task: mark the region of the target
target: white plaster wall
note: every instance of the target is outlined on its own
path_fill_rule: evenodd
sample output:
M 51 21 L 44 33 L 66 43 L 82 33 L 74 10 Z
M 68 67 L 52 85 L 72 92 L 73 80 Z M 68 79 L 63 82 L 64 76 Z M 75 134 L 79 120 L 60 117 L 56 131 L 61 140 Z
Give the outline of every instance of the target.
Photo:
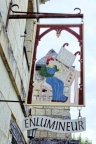
M 23 49 L 23 47 L 25 44 L 27 52 L 30 48 L 30 56 L 28 51 L 28 58 L 31 66 L 32 62 L 32 58 L 34 49 L 35 36 L 36 32 L 36 24 L 34 24 L 34 20 L 27 20 L 27 26 L 26 24 L 26 20 L 24 19 L 15 19 L 9 20 L 8 26 L 7 29 L 7 33 L 5 28 L 6 22 L 6 20 L 8 9 L 9 4 L 7 0 L 3 0 L 2 5 L 0 4 L 1 20 L 0 25 L 1 32 L 0 39 L 1 46 L 6 58 L 11 70 L 13 76 L 15 80 L 18 90 L 19 96 L 20 94 L 22 98 L 23 97 L 27 96 L 28 91 L 29 81 L 30 71 L 28 71 L 28 68 L 25 55 Z M 27 6 L 28 0 L 24 0 L 16 1 L 18 0 L 13 0 L 13 4 L 18 4 L 19 6 L 19 11 L 27 11 Z M 24 35 L 25 27 L 26 25 L 27 30 L 27 34 L 25 40 L 26 40 L 24 44 L 24 37 L 20 37 L 23 35 Z M 18 8 L 16 7 L 14 7 L 14 10 L 18 10 Z M 23 91 L 20 90 L 23 89 Z M 1 0 L 0 1 L 1 4 Z M 23 84 L 22 82 L 23 80 Z M 35 12 L 35 9 L 34 10 Z
M 25 95 L 27 95 L 28 88 L 27 86 L 29 82 L 29 74 L 28 70 L 25 56 L 23 50 L 23 48 L 24 38 L 20 36 L 25 34 L 24 33 L 26 24 L 26 20 L 17 19 L 13 20 L 9 20 L 8 26 L 7 29 L 7 33 L 5 29 L 6 21 L 6 20 L 8 9 L 7 4 L 8 6 L 8 2 L 7 0 L 3 0 L 2 5 L 0 4 L 0 9 L 2 20 L 2 25 L 3 25 L 1 29 L 1 34 L 0 39 L 1 45 L 6 57 L 11 70 L 17 85 L 20 95 L 22 95 L 21 92 L 21 81 L 23 81 L 24 82 L 22 87 L 24 87 Z M 27 6 L 28 0 L 23 0 L 17 1 L 13 0 L 13 4 L 18 4 L 19 6 L 19 11 L 27 11 Z M 16 9 L 14 6 L 14 10 L 18 10 L 17 6 Z M 0 2 L 1 3 L 1 0 Z
M 4 138 L 5 136 L 7 141 L 8 138 L 8 134 L 10 122 L 11 116 L 12 113 L 16 119 L 16 121 L 19 126 L 22 132 L 22 121 L 24 117 L 23 112 L 22 114 L 22 110 L 19 103 L 10 103 L 0 102 L 0 135 L 2 135 L 2 137 L 0 137 L 2 139 L 0 142 L 2 142 L 2 144 L 6 144 L 4 143 L 6 142 L 2 141 Z M 12 85 L 6 69 L 6 67 L 5 67 L 1 57 L 0 58 L 0 99 L 3 100 L 1 99 L 6 100 L 15 100 L 17 101 L 18 99 L 15 91 Z M 27 132 L 24 132 L 25 138 L 27 138 L 26 133 Z
M 0 102 L 0 144 L 6 144 L 8 140 L 9 124 L 10 122 L 11 112 L 7 104 L 2 102 Z M 3 95 L 0 90 L 0 100 L 4 99 L 3 96 Z
M 24 42 L 24 38 L 20 36 L 24 34 L 26 24 L 26 20 L 18 20 L 20 19 L 13 20 L 9 20 L 8 26 L 6 32 L 5 25 L 6 27 L 7 12 L 8 14 L 9 3 L 11 0 L 0 0 L 0 99 L 7 100 L 14 100 L 18 101 L 18 96 L 22 97 L 27 96 L 28 91 L 30 71 L 28 71 L 28 69 L 25 56 L 23 49 Z M 10 123 L 11 115 L 13 114 L 16 119 L 16 121 L 18 125 L 23 133 L 26 140 L 27 140 L 27 134 L 26 130 L 24 133 L 22 130 L 22 123 L 24 116 L 23 112 L 19 103 L 8 103 L 0 102 L 0 144 L 6 144 L 8 140 L 8 135 Z M 30 22 L 33 23 L 33 27 L 30 27 L 30 25 L 27 25 L 28 28 L 29 26 L 29 32 L 31 29 L 31 42 L 30 47 L 32 47 L 31 49 L 31 53 L 33 56 L 35 37 L 36 29 L 36 25 L 34 25 L 34 20 Z M 18 4 L 19 6 L 19 11 L 27 11 L 28 0 L 12 0 L 13 3 L 14 4 Z M 32 63 L 31 61 L 32 57 L 30 55 L 30 64 Z M 14 10 L 18 10 L 17 6 L 16 9 L 14 6 Z M 29 42 L 28 45 L 29 47 Z

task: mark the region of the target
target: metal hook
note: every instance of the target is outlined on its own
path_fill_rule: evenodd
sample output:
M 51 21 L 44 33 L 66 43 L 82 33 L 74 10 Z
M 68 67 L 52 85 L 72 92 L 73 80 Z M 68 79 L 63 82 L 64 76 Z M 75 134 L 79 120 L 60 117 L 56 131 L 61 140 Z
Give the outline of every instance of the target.
M 77 108 L 79 112 L 78 115 L 78 119 L 82 118 L 81 113 L 82 106 L 81 108 Z
M 74 8 L 74 10 L 79 10 L 80 12 L 76 14 L 80 14 L 81 13 L 81 9 L 79 8 Z
M 19 10 L 19 5 L 17 4 L 13 4 L 10 9 L 13 13 L 17 13 L 19 12 L 15 11 L 11 9 L 16 6 L 16 8 L 17 6 Z
M 81 21 L 82 25 L 84 23 L 83 19 L 82 17 Z
M 79 56 L 81 54 L 80 51 L 78 51 L 74 54 L 76 57 L 77 53 Z
M 70 44 L 68 43 L 64 43 L 62 47 L 68 46 Z

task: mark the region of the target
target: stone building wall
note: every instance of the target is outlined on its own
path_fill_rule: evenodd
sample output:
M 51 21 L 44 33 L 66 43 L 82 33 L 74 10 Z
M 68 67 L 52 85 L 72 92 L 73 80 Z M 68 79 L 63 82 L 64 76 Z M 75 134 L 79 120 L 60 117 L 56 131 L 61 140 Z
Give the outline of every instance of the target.
M 19 11 L 27 11 L 28 7 L 28 0 L 15 0 L 17 1 L 11 0 L 0 0 L 0 100 L 12 100 L 16 101 L 20 100 L 24 100 L 25 98 L 28 94 L 28 90 L 30 75 L 30 70 L 34 48 L 35 37 L 36 29 L 36 23 L 34 23 L 34 20 L 30 20 L 26 22 L 25 18 L 24 20 L 20 19 L 9 20 L 7 29 L 6 26 L 6 22 L 8 11 L 10 1 L 14 4 L 18 4 L 19 6 Z M 0 102 L 0 144 L 4 144 L 8 143 L 10 130 L 10 121 L 12 117 L 16 123 L 23 134 L 24 139 L 27 141 L 27 133 L 26 131 L 22 131 L 22 123 L 24 116 L 25 118 L 26 113 L 24 105 L 23 106 L 19 103 L 9 102 Z M 27 62 L 24 50 L 24 45 L 28 53 L 29 49 L 31 54 L 27 53 L 28 58 L 28 63 Z M 36 11 L 34 8 L 37 8 L 33 4 L 34 1 L 31 1 L 33 8 L 30 10 Z M 24 36 L 25 28 L 27 30 L 26 39 Z M 13 10 L 18 10 L 18 8 L 14 6 Z M 28 64 L 29 63 L 30 66 L 28 70 Z

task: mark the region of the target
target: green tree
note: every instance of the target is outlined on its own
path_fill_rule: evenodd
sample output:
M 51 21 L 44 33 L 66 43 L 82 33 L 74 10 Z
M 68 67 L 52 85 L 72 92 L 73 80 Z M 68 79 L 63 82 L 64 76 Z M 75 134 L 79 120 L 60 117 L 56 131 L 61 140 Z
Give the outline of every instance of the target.
M 84 139 L 81 137 L 81 134 L 76 138 L 74 134 L 72 140 L 79 140 L 79 144 L 92 144 L 92 141 L 88 139 L 89 138 Z

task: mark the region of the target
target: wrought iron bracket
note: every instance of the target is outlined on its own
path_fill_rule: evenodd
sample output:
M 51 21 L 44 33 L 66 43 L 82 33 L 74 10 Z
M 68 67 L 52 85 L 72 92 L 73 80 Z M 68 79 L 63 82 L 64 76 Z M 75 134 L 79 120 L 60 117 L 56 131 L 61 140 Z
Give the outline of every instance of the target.
M 73 10 L 79 10 L 79 13 L 75 14 L 60 13 L 49 13 L 35 12 L 27 12 L 21 11 L 23 12 L 19 11 L 15 11 L 11 8 L 15 7 L 19 8 L 20 7 L 16 4 L 14 4 L 10 3 L 9 6 L 9 7 L 6 23 L 6 30 L 8 25 L 9 19 L 35 19 L 39 20 L 41 18 L 79 18 L 83 19 L 83 14 L 81 14 L 81 9 L 80 8 L 76 8 Z M 9 14 L 12 12 L 14 14 Z
M 22 103 L 22 104 L 26 101 L 21 101 L 9 100 L 0 100 L 0 102 L 11 102 Z

